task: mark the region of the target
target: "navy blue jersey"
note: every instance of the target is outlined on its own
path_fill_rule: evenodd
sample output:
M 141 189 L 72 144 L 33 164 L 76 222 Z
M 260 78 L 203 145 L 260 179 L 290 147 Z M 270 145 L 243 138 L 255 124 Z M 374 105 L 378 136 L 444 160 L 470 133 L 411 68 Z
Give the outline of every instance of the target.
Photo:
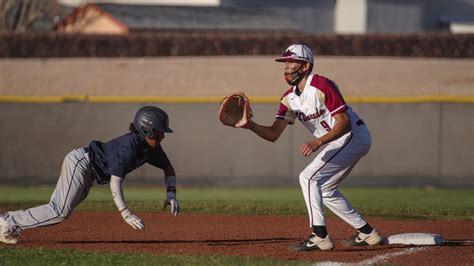
M 145 163 L 148 163 L 156 167 L 163 169 L 167 168 L 170 164 L 170 162 L 162 147 L 152 148 L 149 146 L 144 138 L 134 133 L 128 133 L 104 143 L 99 141 L 92 141 L 88 148 L 90 162 L 91 166 L 95 173 L 97 182 L 100 184 L 108 183 L 110 181 L 111 175 L 114 175 L 123 178 L 132 171 L 138 168 Z

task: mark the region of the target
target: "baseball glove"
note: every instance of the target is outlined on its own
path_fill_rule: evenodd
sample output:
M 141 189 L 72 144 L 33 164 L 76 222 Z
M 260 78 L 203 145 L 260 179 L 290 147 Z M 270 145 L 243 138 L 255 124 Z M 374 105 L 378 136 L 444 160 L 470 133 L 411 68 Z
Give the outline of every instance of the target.
M 248 97 L 242 92 L 238 92 L 225 97 L 221 102 L 219 110 L 219 118 L 221 122 L 225 125 L 238 128 L 249 128 L 253 122 L 251 119 L 253 115 Z

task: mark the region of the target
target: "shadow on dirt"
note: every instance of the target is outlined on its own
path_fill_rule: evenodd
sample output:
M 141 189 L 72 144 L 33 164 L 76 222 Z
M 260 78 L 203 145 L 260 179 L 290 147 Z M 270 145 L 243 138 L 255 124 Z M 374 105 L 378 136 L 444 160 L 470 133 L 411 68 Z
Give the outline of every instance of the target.
M 76 241 L 60 241 L 57 243 L 70 244 L 141 244 L 196 244 L 194 243 L 202 244 L 206 244 L 210 246 L 220 246 L 245 245 L 260 244 L 279 243 L 292 242 L 300 239 L 298 238 L 264 238 L 262 239 L 236 239 L 214 240 L 98 240 Z
M 474 246 L 474 240 L 468 239 L 453 239 L 451 240 L 445 240 L 442 244 L 441 246 Z

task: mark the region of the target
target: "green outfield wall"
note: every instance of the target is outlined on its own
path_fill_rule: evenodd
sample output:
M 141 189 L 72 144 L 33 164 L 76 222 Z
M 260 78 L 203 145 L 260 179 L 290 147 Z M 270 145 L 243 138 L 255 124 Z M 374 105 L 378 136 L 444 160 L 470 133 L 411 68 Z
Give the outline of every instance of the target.
M 171 98 L 148 97 L 92 97 L 88 96 L 46 97 L 20 97 L 3 95 L 0 99 L 0 184 L 48 184 L 56 182 L 64 156 L 72 149 L 85 146 L 92 140 L 106 141 L 126 132 L 136 110 L 144 104 L 158 105 L 170 114 L 170 126 L 176 133 L 167 134 L 163 145 L 176 169 L 179 185 L 266 186 L 297 185 L 297 175 L 312 158 L 305 158 L 298 153 L 299 145 L 313 138 L 300 123 L 290 126 L 276 143 L 271 143 L 257 137 L 249 131 L 221 126 L 217 118 L 218 97 Z M 456 187 L 474 187 L 474 102 L 473 97 L 426 96 L 422 98 L 412 97 L 397 98 L 369 97 L 348 97 L 349 103 L 368 125 L 373 137 L 373 145 L 369 154 L 362 159 L 351 175 L 345 182 L 349 185 L 396 186 L 416 185 Z M 271 124 L 277 108 L 277 97 L 253 97 L 253 108 L 256 122 L 263 124 Z M 128 183 L 162 184 L 162 172 L 148 166 L 144 166 L 126 178 Z

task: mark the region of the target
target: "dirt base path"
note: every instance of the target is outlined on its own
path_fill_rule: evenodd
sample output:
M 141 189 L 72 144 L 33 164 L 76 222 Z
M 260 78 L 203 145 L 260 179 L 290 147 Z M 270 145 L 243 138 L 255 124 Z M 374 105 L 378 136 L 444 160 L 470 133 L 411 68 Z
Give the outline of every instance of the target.
M 167 213 L 138 213 L 145 221 L 146 229 L 142 231 L 135 231 L 125 224 L 117 213 L 99 212 L 76 212 L 68 220 L 54 227 L 37 228 L 23 231 L 18 247 L 41 247 L 94 251 L 164 253 L 181 254 L 218 254 L 312 261 L 317 263 L 325 261 L 368 264 L 375 263 L 426 265 L 461 265 L 474 264 L 474 221 L 389 220 L 385 219 L 371 218 L 371 224 L 375 226 L 385 235 L 413 232 L 438 233 L 451 243 L 440 246 L 413 247 L 398 245 L 384 245 L 369 247 L 343 248 L 340 241 L 351 236 L 354 230 L 337 218 L 328 219 L 328 229 L 336 246 L 335 251 L 290 252 L 287 247 L 293 243 L 302 241 L 309 233 L 306 216 L 287 217 L 283 216 L 241 216 L 186 214 L 175 218 Z

